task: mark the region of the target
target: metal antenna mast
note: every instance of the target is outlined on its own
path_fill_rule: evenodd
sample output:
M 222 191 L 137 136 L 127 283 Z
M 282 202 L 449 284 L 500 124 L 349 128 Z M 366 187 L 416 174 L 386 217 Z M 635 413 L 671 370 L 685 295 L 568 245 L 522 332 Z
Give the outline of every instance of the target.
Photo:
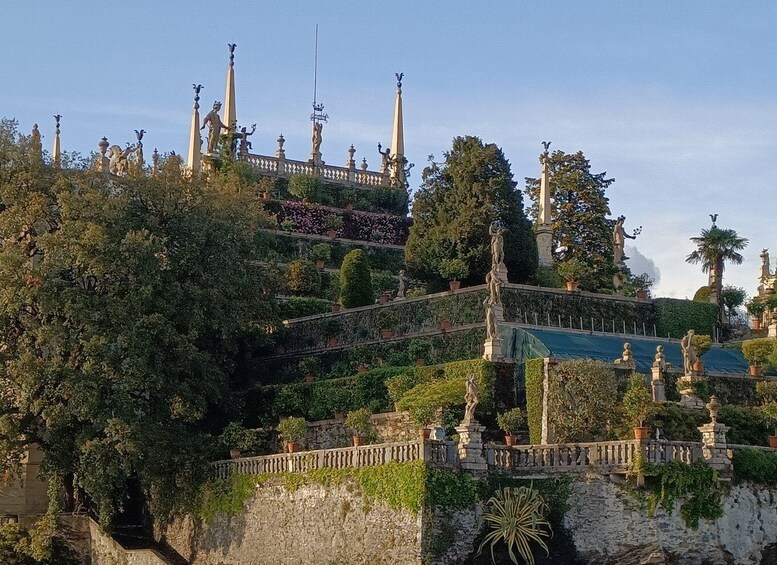
M 328 122 L 328 115 L 323 112 L 324 107 L 323 103 L 319 104 L 317 102 L 317 66 L 318 44 L 318 24 L 316 24 L 315 33 L 314 64 L 314 79 L 313 102 L 313 112 L 310 117 L 311 120 L 314 124 L 320 121 L 323 122 Z

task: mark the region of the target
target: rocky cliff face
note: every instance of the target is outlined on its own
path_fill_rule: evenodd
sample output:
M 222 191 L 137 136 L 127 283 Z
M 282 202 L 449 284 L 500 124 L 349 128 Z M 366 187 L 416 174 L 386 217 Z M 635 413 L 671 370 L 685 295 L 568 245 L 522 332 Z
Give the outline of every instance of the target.
M 670 515 L 658 508 L 654 517 L 648 517 L 645 506 L 621 487 L 602 477 L 589 476 L 574 483 L 564 524 L 571 535 L 579 556 L 589 563 L 615 565 L 679 563 L 677 564 L 729 563 L 744 564 L 761 562 L 764 548 L 777 542 L 777 491 L 749 485 L 732 486 L 723 500 L 725 516 L 714 522 L 702 520 L 697 530 L 687 528 L 679 512 L 678 504 Z

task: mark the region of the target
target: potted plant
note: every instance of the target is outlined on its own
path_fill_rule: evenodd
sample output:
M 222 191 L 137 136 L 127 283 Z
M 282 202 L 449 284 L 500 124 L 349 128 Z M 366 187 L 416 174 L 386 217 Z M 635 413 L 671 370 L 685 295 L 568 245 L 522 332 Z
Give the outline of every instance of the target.
M 774 434 L 768 436 L 768 444 L 770 448 L 777 448 L 777 402 L 772 401 L 765 404 L 760 407 L 762 413 L 769 426 L 773 430 Z
M 307 357 L 298 362 L 297 366 L 300 372 L 305 378 L 306 382 L 311 382 L 320 370 L 320 362 L 318 358 L 314 357 Z
M 320 243 L 312 246 L 310 252 L 310 258 L 315 262 L 317 269 L 323 269 L 326 262 L 331 260 L 332 247 L 326 243 Z
M 300 417 L 289 417 L 279 422 L 278 430 L 286 446 L 286 452 L 291 453 L 299 451 L 301 442 L 304 438 L 306 432 L 307 426 L 305 419 Z
M 327 229 L 327 236 L 334 240 L 337 236 L 337 232 L 343 228 L 344 222 L 342 217 L 335 214 L 331 214 L 325 217 L 325 222 Z
M 418 366 L 422 366 L 426 364 L 426 360 L 432 348 L 432 343 L 427 339 L 413 338 L 408 345 L 408 353 L 410 358 L 415 360 L 415 364 Z
M 449 281 L 450 290 L 456 292 L 460 287 L 460 283 L 459 279 L 465 278 L 469 273 L 469 269 L 466 263 L 462 260 L 458 258 L 453 259 L 445 259 L 441 261 L 439 268 L 439 272 L 441 276 Z
M 768 362 L 770 356 L 774 348 L 775 340 L 767 338 L 760 338 L 758 339 L 747 340 L 742 343 L 742 351 L 745 358 L 749 364 L 749 374 L 752 376 L 760 376 L 762 365 Z
M 245 428 L 241 423 L 232 421 L 226 426 L 219 438 L 220 443 L 228 449 L 232 459 L 241 458 L 242 452 L 250 450 L 255 438 L 254 432 Z
M 577 259 L 573 258 L 560 262 L 557 266 L 557 271 L 565 280 L 567 284 L 567 291 L 576 291 L 580 279 L 587 271 L 587 267 Z
M 641 300 L 645 300 L 649 298 L 649 291 L 653 284 L 654 284 L 654 280 L 646 273 L 642 273 L 641 275 L 634 277 L 633 282 L 635 289 L 636 297 Z
M 366 408 L 361 408 L 348 413 L 345 421 L 347 426 L 352 429 L 354 433 L 353 438 L 353 445 L 357 447 L 365 444 L 365 439 L 368 433 L 374 428 L 371 419 L 371 412 Z
M 331 387 L 327 394 L 327 401 L 328 407 L 333 415 L 335 420 L 342 421 L 347 410 L 353 405 L 351 390 L 341 386 L 339 387 Z
M 428 440 L 431 434 L 430 426 L 434 421 L 437 410 L 434 406 L 424 404 L 415 406 L 411 410 L 411 419 L 415 424 L 419 426 L 419 436 L 422 441 Z
M 752 329 L 757 331 L 761 329 L 762 318 L 764 313 L 766 310 L 766 304 L 758 298 L 754 298 L 746 303 L 747 312 L 751 315 Z
M 397 324 L 397 318 L 391 308 L 380 309 L 378 316 L 378 320 L 381 330 L 381 335 L 383 339 L 387 339 L 394 337 L 395 333 L 394 329 Z
M 334 302 L 331 303 L 331 311 L 332 313 L 336 313 L 340 312 L 341 308 L 341 306 L 339 302 L 334 301 Z
M 655 412 L 656 408 L 653 402 L 652 395 L 648 387 L 644 376 L 635 372 L 630 378 L 628 387 L 623 399 L 623 407 L 627 416 L 631 421 L 634 428 L 635 439 L 640 440 L 644 440 L 648 439 L 648 429 L 645 425 L 645 420 Z
M 698 374 L 702 374 L 704 371 L 704 364 L 701 357 L 711 349 L 713 344 L 711 336 L 707 335 L 695 335 L 697 359 L 694 363 L 693 370 Z
M 510 446 L 515 445 L 516 441 L 516 437 L 521 428 L 523 428 L 525 421 L 525 416 L 521 409 L 517 407 L 505 412 L 497 415 L 497 424 L 505 433 L 505 445 Z
M 431 302 L 430 307 L 431 313 L 438 322 L 440 329 L 444 332 L 451 328 L 452 320 L 455 310 L 455 305 L 453 301 L 453 297 L 443 297 Z
M 294 226 L 294 222 L 290 220 L 285 220 L 281 222 L 281 229 L 287 232 L 291 232 L 293 230 Z
M 342 321 L 334 317 L 325 319 L 322 322 L 322 328 L 327 339 L 327 345 L 330 347 L 334 347 L 338 345 L 339 341 L 338 337 L 342 329 Z
M 406 393 L 416 385 L 415 380 L 413 376 L 405 374 L 401 374 L 388 378 L 384 383 L 388 392 L 389 397 L 393 403 L 395 411 L 397 411 L 397 404 Z

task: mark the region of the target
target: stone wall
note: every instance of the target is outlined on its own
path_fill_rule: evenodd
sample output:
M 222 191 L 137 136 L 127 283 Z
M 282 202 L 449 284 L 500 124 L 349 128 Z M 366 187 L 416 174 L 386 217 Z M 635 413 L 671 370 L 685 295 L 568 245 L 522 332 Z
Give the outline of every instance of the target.
M 168 561 L 152 549 L 137 549 L 129 550 L 124 548 L 109 535 L 102 531 L 97 523 L 85 516 L 83 519 L 88 521 L 89 541 L 89 556 L 92 565 L 168 565 Z
M 45 512 L 48 505 L 47 483 L 39 477 L 39 471 L 43 456 L 43 452 L 36 446 L 32 446 L 27 451 L 21 463 L 21 476 L 18 480 L 15 476 L 7 485 L 0 485 L 0 516 L 16 516 L 20 518 L 27 516 L 35 516 Z
M 308 450 L 328 449 L 351 446 L 353 433 L 351 429 L 346 426 L 343 420 L 334 419 L 309 422 L 305 439 L 305 445 Z M 371 420 L 376 430 L 378 443 L 393 443 L 418 439 L 418 426 L 413 424 L 408 412 L 389 412 L 372 415 Z
M 336 486 L 305 485 L 290 493 L 281 486 L 266 485 L 257 488 L 255 496 L 246 502 L 244 512 L 234 516 L 217 515 L 210 524 L 198 523 L 190 516 L 177 519 L 169 524 L 163 536 L 166 542 L 193 565 L 260 565 L 401 564 L 406 565 L 421 564 L 421 518 L 403 510 L 392 509 L 380 500 L 365 500 L 357 486 L 349 481 Z
M 609 562 L 625 565 L 642 562 L 658 563 L 675 562 L 683 564 L 718 563 L 759 563 L 763 548 L 777 542 L 777 506 L 774 502 L 777 491 L 748 485 L 733 486 L 723 500 L 724 516 L 715 522 L 701 521 L 698 530 L 688 528 L 679 514 L 679 502 L 669 516 L 659 508 L 654 517 L 648 517 L 644 507 L 621 487 L 602 477 L 592 476 L 574 482 L 570 502 L 570 508 L 565 517 L 565 526 L 570 533 L 580 556 L 589 561 L 600 561 L 606 557 Z

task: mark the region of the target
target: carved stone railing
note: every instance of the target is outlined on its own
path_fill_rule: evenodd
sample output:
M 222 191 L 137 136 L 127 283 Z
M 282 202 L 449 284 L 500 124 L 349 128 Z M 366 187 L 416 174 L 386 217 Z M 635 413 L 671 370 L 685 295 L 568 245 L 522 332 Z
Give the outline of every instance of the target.
M 317 166 L 310 162 L 282 159 L 275 157 L 242 153 L 238 155 L 238 159 L 248 164 L 259 173 L 267 175 L 288 178 L 296 174 L 316 175 L 328 182 L 366 189 L 387 186 L 389 182 L 389 176 L 383 173 L 328 165 Z
M 213 478 L 220 479 L 226 478 L 234 474 L 261 474 L 268 473 L 275 474 L 291 472 L 302 473 L 325 468 L 333 469 L 371 467 L 393 462 L 399 463 L 420 460 L 424 454 L 420 441 L 400 443 L 389 443 L 356 447 L 320 450 L 223 460 L 212 463 L 211 474 Z
M 456 467 L 458 463 L 457 443 L 453 441 L 425 441 L 423 445 L 424 449 L 424 459 L 428 464 L 440 467 Z
M 624 441 L 518 446 L 486 445 L 486 459 L 490 469 L 524 473 L 550 472 L 591 471 L 609 473 L 626 472 L 636 464 L 640 453 L 644 462 L 656 464 L 662 464 L 677 461 L 690 464 L 702 457 L 701 443 L 689 442 L 648 441 L 628 440 Z

